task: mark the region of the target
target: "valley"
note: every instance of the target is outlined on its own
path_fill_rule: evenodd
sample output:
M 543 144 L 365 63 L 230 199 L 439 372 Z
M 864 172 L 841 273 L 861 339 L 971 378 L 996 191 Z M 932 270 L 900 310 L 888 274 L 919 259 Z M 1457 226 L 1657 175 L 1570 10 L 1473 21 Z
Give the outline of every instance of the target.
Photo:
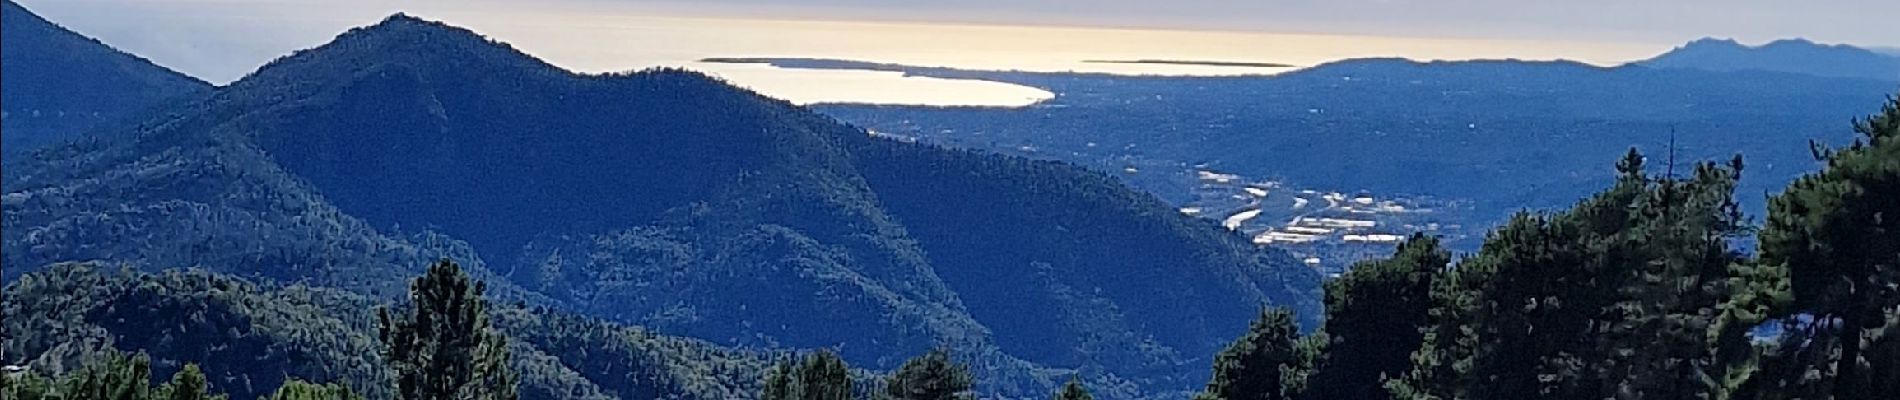
M 1838 123 L 1854 118 L 1854 110 L 1878 103 L 1893 84 L 1877 80 L 1756 71 L 1703 71 L 1692 67 L 1655 69 L 1639 66 L 1597 67 L 1574 63 L 1501 61 L 1423 62 L 1389 59 L 1347 60 L 1269 76 L 1187 77 L 965 70 L 825 59 L 764 60 L 782 68 L 892 70 L 920 76 L 1001 81 L 1038 87 L 1057 93 L 1056 98 L 1025 107 L 926 107 L 824 103 L 813 108 L 884 135 L 954 147 L 1070 162 L 1108 173 L 1218 224 L 1250 208 L 1247 183 L 1285 186 L 1280 192 L 1371 196 L 1431 212 L 1384 213 L 1381 230 L 1358 233 L 1332 232 L 1324 246 L 1292 245 L 1288 250 L 1321 259 L 1322 268 L 1335 271 L 1371 255 L 1390 251 L 1390 244 L 1366 243 L 1367 234 L 1404 236 L 1422 232 L 1444 235 L 1450 248 L 1475 252 L 1482 233 L 1517 211 L 1559 208 L 1612 178 L 1610 159 L 1632 147 L 1679 160 L 1712 159 L 1742 153 L 1753 167 L 1742 177 L 1743 193 L 1766 192 L 1815 167 L 1800 131 L 1824 143 L 1839 143 L 1852 135 Z M 1273 209 L 1291 209 L 1299 200 L 1289 197 L 1240 223 L 1248 235 L 1266 234 L 1280 244 L 1311 239 L 1287 226 L 1299 213 L 1272 213 Z M 1761 196 L 1742 196 L 1744 208 L 1757 215 L 1764 205 Z M 1380 213 L 1378 204 L 1339 213 Z M 1208 174 L 1233 177 L 1223 180 L 1202 179 Z M 1326 204 L 1322 195 L 1307 204 Z
M 1354 263 L 1383 256 L 1400 242 L 1415 234 L 1435 236 L 1449 243 L 1465 243 L 1483 228 L 1461 225 L 1472 222 L 1470 205 L 1456 201 L 1424 197 L 1379 198 L 1369 193 L 1348 194 L 1290 187 L 1280 182 L 1267 180 L 1249 180 L 1237 175 L 1199 169 L 1196 173 L 1199 184 L 1192 191 L 1194 196 L 1179 208 L 1183 214 L 1219 220 L 1221 226 L 1248 236 L 1255 245 L 1286 250 L 1329 277 L 1339 277 Z

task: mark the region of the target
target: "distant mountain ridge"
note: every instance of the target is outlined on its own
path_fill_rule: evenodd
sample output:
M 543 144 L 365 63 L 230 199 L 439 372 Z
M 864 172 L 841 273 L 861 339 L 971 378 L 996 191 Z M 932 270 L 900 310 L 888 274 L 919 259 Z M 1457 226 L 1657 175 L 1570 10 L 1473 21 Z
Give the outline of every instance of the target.
M 7 161 L 4 180 L 5 268 L 10 273 L 73 259 L 120 261 L 151 268 L 190 264 L 250 278 L 315 284 L 390 297 L 429 256 L 444 255 L 461 260 L 505 297 L 743 347 L 801 348 L 836 347 L 857 365 L 888 369 L 909 355 L 943 344 L 974 362 L 984 392 L 1014 397 L 1039 396 L 1077 372 L 1119 398 L 1181 393 L 1198 387 L 1210 355 L 1268 302 L 1316 313 L 1317 275 L 1282 252 L 1256 250 L 1241 238 L 1120 185 L 1114 178 L 1064 164 L 950 150 L 881 139 L 782 101 L 767 99 L 697 73 L 674 70 L 602 75 L 575 75 L 469 31 L 401 14 L 276 61 L 200 101 L 170 109 L 141 124 L 130 141 L 85 141 Z
M 1675 68 L 1717 71 L 1743 71 L 1748 70 L 1793 73 L 1830 77 L 1859 78 L 1900 81 L 1900 56 L 1847 45 L 1824 45 L 1804 39 L 1783 39 L 1756 46 L 1747 46 L 1731 39 L 1704 38 L 1691 42 L 1651 59 L 1634 63 L 1640 65 L 1657 68 Z
M 76 137 L 100 125 L 126 120 L 164 101 L 201 95 L 210 91 L 210 84 L 154 64 L 145 59 L 116 50 L 94 39 L 80 35 L 43 19 L 10 0 L 0 0 L 0 71 L 4 71 L 4 79 L 0 79 L 0 127 L 5 133 L 0 142 L 0 150 L 13 154 Z

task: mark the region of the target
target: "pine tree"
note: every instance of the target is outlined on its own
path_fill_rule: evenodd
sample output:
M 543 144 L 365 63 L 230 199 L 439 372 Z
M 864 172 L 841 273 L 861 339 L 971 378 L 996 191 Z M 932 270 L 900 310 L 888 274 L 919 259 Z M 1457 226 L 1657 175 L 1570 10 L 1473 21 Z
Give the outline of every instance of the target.
M 939 348 L 906 361 L 901 367 L 888 378 L 882 398 L 889 400 L 951 400 L 972 398 L 970 391 L 973 382 L 967 366 L 952 360 L 947 350 Z
M 363 396 L 356 394 L 347 387 L 339 384 L 314 384 L 301 380 L 291 379 L 263 400 L 364 400 Z
M 844 361 L 835 353 L 828 350 L 821 350 L 805 357 L 802 362 L 795 363 L 789 360 L 779 363 L 768 373 L 761 397 L 764 400 L 848 400 L 852 398 L 852 382 L 848 367 Z
M 1411 367 L 1410 355 L 1419 349 L 1426 328 L 1430 326 L 1431 294 L 1434 283 L 1450 262 L 1450 254 L 1440 247 L 1437 238 L 1417 234 L 1399 246 L 1392 258 L 1357 264 L 1343 276 L 1326 283 L 1326 335 L 1329 341 L 1326 347 L 1324 361 L 1312 377 L 1310 389 L 1318 399 L 1381 399 L 1390 397 L 1383 387 L 1385 379 L 1397 377 Z
M 1311 368 L 1318 341 L 1311 340 L 1303 341 L 1294 322 L 1292 313 L 1284 308 L 1268 307 L 1250 327 L 1248 333 L 1235 341 L 1217 355 L 1212 376 L 1205 389 L 1195 398 L 1213 400 L 1274 400 L 1299 398 L 1303 391 L 1303 385 Z
M 1870 336 L 1864 357 L 1869 363 L 1867 380 L 1870 384 L 1867 390 L 1872 393 L 1900 394 L 1900 308 L 1888 312 L 1882 328 Z
M 491 329 L 483 296 L 485 284 L 479 281 L 472 283 L 455 262 L 444 259 L 430 266 L 426 274 L 412 282 L 410 298 L 414 310 L 407 315 L 395 316 L 387 309 L 379 310 L 379 337 L 384 345 L 384 357 L 397 377 L 397 397 L 403 400 L 515 400 L 517 375 L 509 368 L 505 337 Z
M 1751 308 L 1725 302 L 1743 262 L 1725 243 L 1746 231 L 1732 195 L 1740 159 L 1727 168 L 1700 164 L 1693 179 L 1681 180 L 1668 173 L 1656 180 L 1646 174 L 1643 155 L 1633 150 L 1617 163 L 1618 183 L 1567 211 L 1546 216 L 1519 214 L 1489 235 L 1481 251 L 1442 276 L 1431 292 L 1430 324 L 1411 358 L 1412 368 L 1385 384 L 1395 399 L 1522 399 L 1689 398 L 1706 396 L 1744 375 L 1754 351 L 1746 336 Z
M 790 400 L 796 398 L 793 386 L 793 377 L 796 373 L 797 365 L 792 360 L 788 359 L 777 363 L 768 371 L 761 392 L 761 400 Z
M 1094 398 L 1084 386 L 1078 377 L 1072 377 L 1069 381 L 1062 386 L 1052 397 L 1053 400 L 1094 400 Z
M 175 374 L 170 382 L 159 388 L 158 395 L 153 398 L 164 400 L 222 400 L 227 396 L 210 394 L 206 377 L 196 364 L 188 364 Z
M 1742 166 L 1738 157 L 1725 168 L 1709 163 L 1699 164 L 1690 180 L 1663 176 L 1633 205 L 1635 221 L 1620 249 L 1634 264 L 1619 270 L 1629 274 L 1619 292 L 1622 298 L 1610 311 L 1615 318 L 1601 341 L 1601 353 L 1609 355 L 1600 369 L 1608 386 L 1600 396 L 1628 399 L 1712 398 L 1729 386 L 1728 372 L 1741 366 L 1745 354 L 1721 352 L 1717 349 L 1741 349 L 1748 346 L 1743 327 L 1733 321 L 1721 322 L 1719 309 L 1729 295 L 1728 284 L 1745 260 L 1726 244 L 1748 232 L 1732 194 Z
M 1488 273 L 1475 268 L 1458 267 L 1445 272 L 1434 282 L 1430 295 L 1429 327 L 1424 331 L 1419 348 L 1410 355 L 1411 369 L 1386 382 L 1385 387 L 1393 399 L 1435 400 L 1459 398 L 1467 385 L 1470 362 L 1479 344 L 1472 321 L 1477 307 L 1478 291 L 1488 279 Z
M 1816 146 L 1816 157 L 1826 162 L 1825 170 L 1799 178 L 1781 194 L 1770 198 L 1768 219 L 1759 237 L 1762 263 L 1785 270 L 1794 293 L 1792 307 L 1785 314 L 1810 313 L 1840 339 L 1838 354 L 1830 369 L 1835 374 L 1832 395 L 1839 400 L 1869 399 L 1876 384 L 1863 350 L 1870 329 L 1879 326 L 1886 312 L 1900 306 L 1900 231 L 1900 183 L 1900 122 L 1900 98 L 1890 99 L 1878 115 L 1856 123 L 1854 129 L 1864 137 L 1838 152 Z
M 1831 375 L 1827 370 L 1832 364 L 1829 360 L 1837 343 L 1834 336 L 1821 333 L 1821 325 L 1790 319 L 1782 321 L 1780 336 L 1776 342 L 1761 345 L 1756 353 L 1758 358 L 1746 377 L 1735 382 L 1716 398 L 1730 400 L 1759 400 L 1830 399 L 1827 377 Z

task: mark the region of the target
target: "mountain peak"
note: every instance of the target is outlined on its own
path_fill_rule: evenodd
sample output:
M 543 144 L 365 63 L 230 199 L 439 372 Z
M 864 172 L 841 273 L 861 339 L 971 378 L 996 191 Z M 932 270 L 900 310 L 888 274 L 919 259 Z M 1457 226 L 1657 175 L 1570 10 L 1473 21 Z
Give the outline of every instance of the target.
M 1703 38 L 1693 41 L 1654 58 L 1635 63 L 1646 67 L 1672 69 L 1693 69 L 1715 71 L 1758 71 L 1792 73 L 1829 77 L 1860 78 L 1886 80 L 1900 80 L 1900 59 L 1846 44 L 1822 44 L 1803 38 L 1780 39 L 1756 46 L 1744 45 L 1732 39 Z
M 1763 46 L 1786 45 L 1818 46 L 1826 46 L 1805 38 L 1795 37 L 1797 38 L 1786 38 L 1773 41 Z M 1827 47 L 1841 46 L 1843 45 L 1832 45 Z
M 1691 41 L 1681 48 L 1696 47 L 1746 47 L 1733 38 L 1705 37 Z
M 1843 44 L 1824 44 L 1803 37 L 1782 38 L 1756 45 L 1745 44 L 1733 38 L 1704 37 L 1689 42 L 1676 48 L 1677 51 L 1686 50 L 1725 51 L 1750 51 L 1776 49 L 1785 49 L 1789 50 L 1802 49 L 1834 49 L 1855 51 L 1863 50 L 1854 46 Z
M 469 41 L 508 47 L 476 32 L 439 21 L 430 20 L 404 13 L 397 12 L 372 25 L 354 28 L 338 36 L 332 45 L 351 39 L 370 39 L 396 42 L 428 39 Z
M 416 23 L 425 24 L 436 23 L 431 21 L 399 11 L 387 17 L 379 24 L 402 23 Z
M 372 25 L 353 29 L 344 34 L 360 32 L 405 32 L 413 34 L 456 35 L 486 38 L 472 31 L 445 23 L 440 21 L 430 20 L 403 12 L 397 12 L 386 17 L 377 23 Z
M 275 60 L 237 82 L 233 86 L 253 85 L 257 81 L 278 81 L 278 77 L 295 77 L 306 80 L 319 77 L 344 78 L 362 71 L 382 66 L 397 65 L 418 70 L 458 75 L 474 75 L 518 73 L 542 74 L 561 70 L 556 67 L 501 42 L 464 28 L 403 13 L 395 13 L 375 24 L 350 29 L 322 46 L 297 52 Z

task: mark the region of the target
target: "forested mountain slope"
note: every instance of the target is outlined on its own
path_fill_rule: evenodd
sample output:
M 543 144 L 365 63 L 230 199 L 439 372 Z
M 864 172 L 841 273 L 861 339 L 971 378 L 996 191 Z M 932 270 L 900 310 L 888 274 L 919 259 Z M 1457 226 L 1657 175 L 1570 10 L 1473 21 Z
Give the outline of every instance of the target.
M 466 30 L 400 15 L 281 59 L 208 97 L 145 122 L 124 142 L 86 141 L 6 163 L 4 263 L 9 275 L 61 261 L 98 259 L 133 263 L 145 269 L 194 264 L 219 272 L 389 296 L 429 258 L 444 256 L 464 261 L 475 276 L 513 282 L 496 286 L 500 296 L 726 344 L 791 348 L 834 347 L 860 365 L 883 369 L 931 347 L 945 344 L 974 362 L 986 392 L 1039 396 L 1074 369 L 1131 395 L 1191 390 L 1224 332 L 1238 331 L 1264 302 L 1315 310 L 1316 274 L 1278 252 L 1258 250 L 1213 225 L 1180 215 L 1154 198 L 1122 187 L 1109 177 L 1065 165 L 886 141 L 783 102 L 764 98 L 696 73 L 668 70 L 594 76 L 571 74 Z
M 212 88 L 209 84 L 154 64 L 142 58 L 116 50 L 100 42 L 51 23 L 10 0 L 0 0 L 0 71 L 5 76 L 0 81 L 0 131 L 4 131 L 0 147 L 9 157 L 37 147 L 77 137 L 101 125 L 131 118 L 165 101 L 205 94 Z
M 381 357 L 374 316 L 380 301 L 339 290 L 297 285 L 260 284 L 202 270 L 174 270 L 152 275 L 102 264 L 56 264 L 8 284 L 0 310 L 5 312 L 5 364 L 23 366 L 48 375 L 60 375 L 111 349 L 144 352 L 154 358 L 154 376 L 168 376 L 188 362 L 201 365 L 213 389 L 240 399 L 252 399 L 270 393 L 289 379 L 342 383 L 371 398 L 388 398 L 391 374 Z M 712 400 L 745 397 L 756 390 L 770 355 L 722 348 L 701 341 L 656 335 L 647 331 L 543 310 L 504 307 L 493 311 L 499 328 L 512 337 L 513 367 L 522 375 L 520 391 L 525 399 L 687 398 Z

